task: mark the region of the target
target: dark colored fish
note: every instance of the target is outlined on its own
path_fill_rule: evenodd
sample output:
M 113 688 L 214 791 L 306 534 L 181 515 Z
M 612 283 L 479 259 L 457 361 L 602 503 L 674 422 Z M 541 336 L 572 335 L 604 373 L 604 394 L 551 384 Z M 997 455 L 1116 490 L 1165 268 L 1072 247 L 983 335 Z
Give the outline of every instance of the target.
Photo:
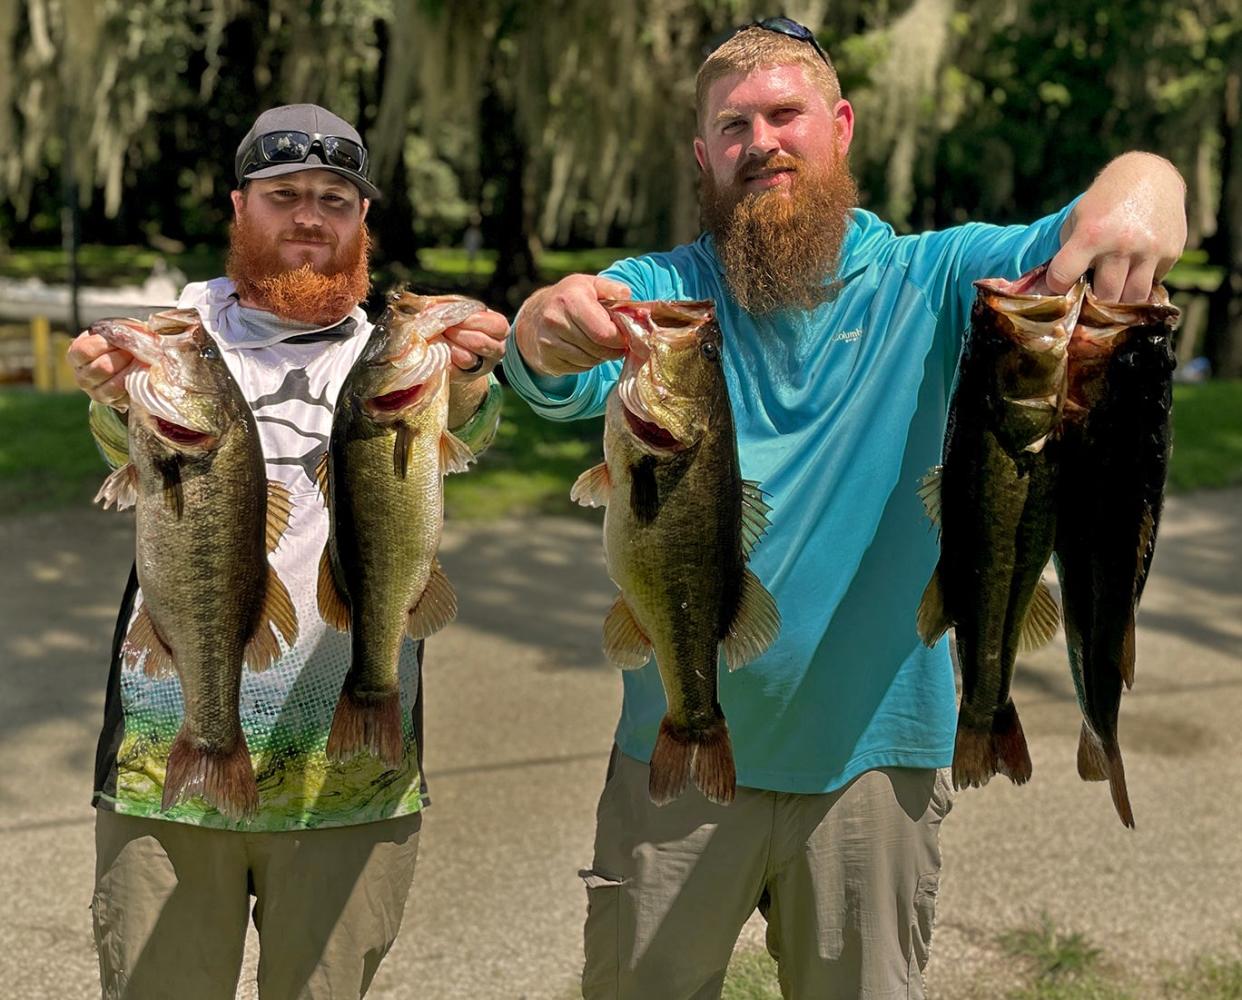
M 130 462 L 109 476 L 96 499 L 121 508 L 136 505 L 137 571 L 143 602 L 125 641 L 126 662 L 133 666 L 145 653 L 144 670 L 154 676 L 174 668 L 181 681 L 186 716 L 168 757 L 162 807 L 197 795 L 232 819 L 246 818 L 257 809 L 258 795 L 249 751 L 240 724 L 238 704 L 242 668 L 265 669 L 281 654 L 277 632 L 291 645 L 297 636 L 297 618 L 287 590 L 266 561 L 287 526 L 290 508 L 287 490 L 266 480 L 264 462 L 252 413 L 215 345 L 192 309 L 155 314 L 146 325 L 135 320 L 100 321 L 91 330 L 134 354 L 143 365 L 128 375 Z
M 1048 294 L 1041 267 L 1015 282 L 991 279 L 974 283 L 979 290 L 951 404 L 939 482 L 929 478 L 926 501 L 941 526 L 941 556 L 918 609 L 918 634 L 931 646 L 953 625 L 963 684 L 953 765 L 954 787 L 981 786 L 998 772 L 1021 784 L 1030 778 L 1031 761 L 1010 690 L 1017 652 L 1044 644 L 1055 632 L 1059 617 L 1055 601 L 1040 580 L 1054 543 L 1058 440 L 1054 438 L 1064 394 L 1068 344 L 1082 302 L 1082 283 L 1063 296 Z
M 717 672 L 721 646 L 729 669 L 736 669 L 761 654 L 775 639 L 781 622 L 773 599 L 745 563 L 766 526 L 767 506 L 755 484 L 741 480 L 733 420 L 720 358 L 721 337 L 712 302 L 605 302 L 630 347 L 617 387 L 608 401 L 604 444 L 605 462 L 581 474 L 570 496 L 587 507 L 605 505 L 605 550 L 609 574 L 621 591 L 604 624 L 604 651 L 617 666 L 637 669 L 656 657 L 668 704 L 651 760 L 649 794 L 654 803 L 663 805 L 683 793 L 691 779 L 712 802 L 729 803 L 735 795 L 736 774 L 727 724 L 717 696 Z
M 1171 342 L 1178 312 L 1158 285 L 1148 302 L 1130 305 L 1100 303 L 1089 290 L 1069 347 L 1069 381 L 1062 430 L 1058 524 L 1054 558 L 1061 584 L 1068 652 L 1077 695 L 1084 718 L 1078 752 L 1078 771 L 1084 780 L 1108 780 L 1114 805 L 1124 825 L 1134 826 L 1117 734 L 1122 687 L 1133 684 L 1135 664 L 1135 614 L 1154 552 L 1170 447 L 1171 377 L 1175 362 Z
M 389 305 L 341 389 L 320 480 L 331 515 L 330 535 L 319 566 L 318 603 L 324 621 L 352 636 L 352 657 L 334 715 L 326 749 L 329 757 L 341 761 L 365 750 L 395 769 L 405 756 L 397 661 L 406 634 L 419 640 L 446 626 L 456 615 L 456 596 L 436 559 L 443 523 L 443 474 L 465 470 L 474 454 L 447 430 L 450 346 L 437 336 L 485 308 L 480 302 L 455 296 L 430 297 L 398 292 L 390 298 Z

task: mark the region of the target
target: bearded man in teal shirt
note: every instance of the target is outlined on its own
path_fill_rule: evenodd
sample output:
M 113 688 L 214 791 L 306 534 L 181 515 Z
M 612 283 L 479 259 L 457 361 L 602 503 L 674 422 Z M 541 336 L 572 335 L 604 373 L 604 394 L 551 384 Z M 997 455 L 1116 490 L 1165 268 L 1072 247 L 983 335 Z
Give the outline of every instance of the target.
M 715 299 L 723 337 L 723 363 L 736 422 L 742 474 L 770 494 L 772 524 L 750 564 L 777 600 L 783 628 L 769 651 L 740 671 L 721 671 L 719 698 L 729 723 L 740 788 L 732 805 L 714 805 L 693 788 L 663 808 L 649 802 L 647 766 L 666 702 L 655 664 L 625 674 L 623 710 L 598 816 L 594 864 L 582 874 L 589 890 L 583 996 L 686 1000 L 717 997 L 739 929 L 757 906 L 764 914 L 785 997 L 830 998 L 922 997 L 940 871 L 939 823 L 951 805 L 944 768 L 951 763 L 956 719 L 953 673 L 946 640 L 927 650 L 915 632 L 915 611 L 938 554 L 915 492 L 920 478 L 939 458 L 951 385 L 978 278 L 1015 276 L 1050 259 L 1047 284 L 1062 292 L 1093 266 L 1096 293 L 1106 300 L 1142 301 L 1180 254 L 1185 240 L 1184 183 L 1167 160 L 1139 152 L 1118 157 L 1072 205 L 1029 226 L 970 225 L 903 237 L 871 213 L 860 210 L 846 159 L 855 121 L 827 56 L 804 27 L 776 17 L 741 29 L 707 57 L 697 76 L 698 157 L 705 233 L 690 245 L 617 263 L 599 276 L 574 275 L 533 295 L 518 314 L 505 364 L 510 381 L 538 413 L 556 421 L 597 416 L 618 376 L 623 342 L 599 299 Z

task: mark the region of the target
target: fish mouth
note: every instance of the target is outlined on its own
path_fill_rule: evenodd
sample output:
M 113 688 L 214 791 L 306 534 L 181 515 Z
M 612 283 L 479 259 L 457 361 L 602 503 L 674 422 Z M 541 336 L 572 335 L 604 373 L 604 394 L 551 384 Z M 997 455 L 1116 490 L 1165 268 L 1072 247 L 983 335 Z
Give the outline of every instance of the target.
M 638 416 L 628 407 L 622 406 L 629 428 L 637 439 L 654 451 L 672 453 L 683 451 L 688 447 L 669 431 L 655 422 L 645 420 Z
M 152 418 L 156 432 L 162 438 L 183 449 L 207 449 L 214 440 L 214 435 L 168 421 L 152 413 Z
M 376 415 L 395 413 L 408 408 L 421 401 L 429 392 L 430 383 L 423 382 L 409 387 L 397 389 L 372 398 L 367 401 L 368 408 Z

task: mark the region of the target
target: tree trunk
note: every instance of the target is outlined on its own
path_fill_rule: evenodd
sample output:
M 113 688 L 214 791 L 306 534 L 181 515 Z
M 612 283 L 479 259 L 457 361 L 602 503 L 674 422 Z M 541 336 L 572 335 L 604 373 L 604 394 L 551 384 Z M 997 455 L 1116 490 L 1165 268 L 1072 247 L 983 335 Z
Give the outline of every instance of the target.
M 1223 378 L 1242 378 L 1242 73 L 1236 69 L 1227 76 L 1222 118 L 1221 189 L 1217 229 L 1213 242 L 1216 258 L 1226 269 L 1224 278 L 1212 297 L 1205 348 L 1214 375 Z
M 527 204 L 525 180 L 527 169 L 527 149 L 517 126 L 511 89 L 506 82 L 506 69 L 500 47 L 493 47 L 492 63 L 479 114 L 480 146 L 480 172 L 483 190 L 493 190 L 489 208 L 483 222 L 484 243 L 497 252 L 496 267 L 486 293 L 487 299 L 499 307 L 516 308 L 536 285 L 538 278 L 534 249 L 534 218 Z

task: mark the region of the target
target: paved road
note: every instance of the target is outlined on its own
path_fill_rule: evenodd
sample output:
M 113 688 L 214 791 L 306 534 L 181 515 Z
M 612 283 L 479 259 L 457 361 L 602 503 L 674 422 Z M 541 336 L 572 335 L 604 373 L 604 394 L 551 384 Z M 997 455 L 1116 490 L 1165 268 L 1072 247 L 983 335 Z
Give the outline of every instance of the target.
M 1138 683 L 1124 704 L 1122 737 L 1138 831 L 1125 831 L 1115 819 L 1105 786 L 1081 784 L 1074 771 L 1077 716 L 1060 641 L 1024 662 L 1016 694 L 1036 767 L 1033 781 L 1021 790 L 999 783 L 961 795 L 944 829 L 945 875 L 930 981 L 937 998 L 995 997 L 1007 967 L 995 944 L 996 933 L 1047 913 L 1060 925 L 1085 932 L 1115 963 L 1158 977 L 1160 963 L 1232 946 L 1242 925 L 1240 756 L 1242 704 L 1242 491 L 1171 500 L 1140 624 Z M 589 861 L 594 810 L 619 701 L 619 682 L 598 653 L 598 630 L 613 590 L 603 573 L 598 529 L 588 521 L 540 520 L 448 530 L 444 562 L 463 599 L 460 621 L 430 643 L 427 663 L 427 767 L 433 792 L 406 929 L 375 981 L 373 997 L 568 1000 L 579 967 L 584 894 L 575 871 Z M 133 544 L 128 518 L 89 511 L 1 520 L 0 632 L 0 982 L 5 996 L 73 1000 L 98 995 L 88 908 L 93 860 L 90 779 L 111 627 Z M 253 937 L 239 997 L 253 997 Z M 743 946 L 760 940 L 763 926 L 756 917 L 743 934 Z

